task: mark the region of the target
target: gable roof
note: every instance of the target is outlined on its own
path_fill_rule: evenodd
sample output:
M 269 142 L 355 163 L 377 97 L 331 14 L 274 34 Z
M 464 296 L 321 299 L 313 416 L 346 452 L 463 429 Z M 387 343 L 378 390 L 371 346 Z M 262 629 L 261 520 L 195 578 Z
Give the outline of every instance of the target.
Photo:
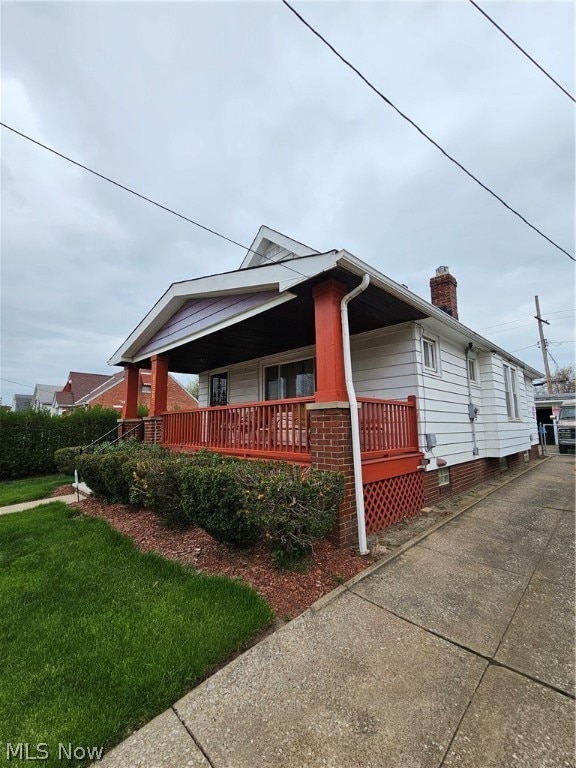
M 177 349 L 212 335 L 216 346 L 222 345 L 222 330 L 242 322 L 246 330 L 244 341 L 254 330 L 254 317 L 265 312 L 270 312 L 267 328 L 260 331 L 271 335 L 285 333 L 284 345 L 292 333 L 294 340 L 293 348 L 305 345 L 303 331 L 298 337 L 297 328 L 283 328 L 289 320 L 281 305 L 297 297 L 301 302 L 313 284 L 333 276 L 353 289 L 365 273 L 370 277 L 370 288 L 351 304 L 351 323 L 354 314 L 364 313 L 362 322 L 357 322 L 351 334 L 402 322 L 426 319 L 433 329 L 466 343 L 472 343 L 475 348 L 498 353 L 523 369 L 530 378 L 540 378 L 542 374 L 470 329 L 454 318 L 345 250 L 324 252 L 314 252 L 291 256 L 289 260 L 269 261 L 255 265 L 246 256 L 239 270 L 172 284 L 166 292 L 110 359 L 111 365 L 143 361 L 153 354 Z M 260 242 L 277 240 L 291 247 L 293 242 L 302 251 L 312 250 L 294 241 L 286 243 L 286 237 L 262 227 L 254 243 L 256 251 Z M 218 306 L 220 311 L 210 316 L 209 306 Z
M 124 378 L 124 371 L 122 370 L 108 377 L 105 381 L 98 385 L 93 389 L 86 393 L 81 397 L 75 399 L 75 405 L 86 405 L 115 386 L 122 383 Z
M 46 405 L 51 405 L 53 400 L 54 393 L 60 389 L 60 386 L 54 385 L 36 384 L 34 390 L 32 397 L 36 401 Z
M 241 264 L 240 269 L 257 266 L 261 266 L 267 263 L 283 261 L 319 253 L 318 251 L 263 225 L 261 226 L 244 259 Z
M 99 374 L 71 371 L 68 376 L 67 382 L 62 391 L 72 392 L 74 397 L 73 402 L 77 402 L 95 388 L 106 382 L 110 378 L 110 374 Z

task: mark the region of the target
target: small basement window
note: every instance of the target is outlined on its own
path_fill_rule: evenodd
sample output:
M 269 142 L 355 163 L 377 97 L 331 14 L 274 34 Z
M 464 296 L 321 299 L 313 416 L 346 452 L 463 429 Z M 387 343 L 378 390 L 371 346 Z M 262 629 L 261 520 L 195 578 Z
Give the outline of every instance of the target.
M 450 484 L 450 467 L 443 467 L 438 470 L 438 486 L 445 486 Z

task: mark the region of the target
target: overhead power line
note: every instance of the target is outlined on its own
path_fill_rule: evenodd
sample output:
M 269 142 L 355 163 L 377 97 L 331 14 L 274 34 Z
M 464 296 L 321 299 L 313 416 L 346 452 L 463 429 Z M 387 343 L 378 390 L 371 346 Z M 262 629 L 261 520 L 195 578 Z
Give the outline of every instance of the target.
M 36 389 L 33 386 L 19 382 L 0 377 L 0 380 L 6 382 L 32 389 Z
M 478 329 L 480 331 L 489 329 L 493 328 L 497 328 L 501 327 L 505 325 L 511 325 L 516 323 L 520 323 L 525 320 L 533 318 L 532 314 L 531 316 L 527 316 L 510 321 L 505 322 Z M 573 313 L 576 311 L 573 309 L 568 309 L 564 310 L 560 310 L 552 312 L 549 312 L 546 314 L 551 315 L 565 313 Z M 568 318 L 560 318 L 560 320 L 566 319 Z
M 450 154 L 411 119 L 404 113 L 374 85 L 320 33 L 299 13 L 286 0 L 282 0 L 283 4 L 325 45 L 348 67 L 375 93 L 404 119 L 409 123 L 428 141 L 434 146 L 449 160 L 459 168 L 475 182 L 503 205 L 511 212 L 552 245 L 571 259 L 576 262 L 576 258 L 550 238 L 512 207 Z
M 470 4 L 476 8 L 484 17 L 508 39 L 516 48 L 534 64 L 537 68 L 569 98 L 576 103 L 574 96 L 570 93 L 561 85 L 530 55 L 500 26 L 473 0 L 469 0 Z
M 247 251 L 254 253 L 263 258 L 273 263 L 281 265 L 298 275 L 304 277 L 309 277 L 281 261 L 277 262 L 267 256 L 256 251 L 215 230 L 192 219 L 118 182 L 103 174 L 98 172 L 20 131 L 5 123 L 0 121 L 0 125 L 8 130 L 72 164 L 157 207 L 190 223 L 199 228 Z

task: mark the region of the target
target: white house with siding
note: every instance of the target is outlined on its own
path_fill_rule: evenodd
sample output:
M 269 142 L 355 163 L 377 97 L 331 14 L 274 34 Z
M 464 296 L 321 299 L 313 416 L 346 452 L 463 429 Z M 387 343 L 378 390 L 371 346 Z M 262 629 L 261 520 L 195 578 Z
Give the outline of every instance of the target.
M 150 366 L 153 378 L 153 400 L 149 433 L 178 451 L 207 447 L 246 457 L 281 458 L 324 467 L 332 463 L 349 471 L 355 443 L 352 436 L 335 450 L 336 437 L 354 417 L 349 403 L 358 400 L 360 470 L 355 464 L 353 482 L 362 482 L 372 530 L 412 512 L 443 494 L 459 490 L 536 454 L 538 440 L 532 381 L 543 374 L 459 322 L 455 279 L 446 267 L 439 267 L 431 280 L 431 301 L 422 299 L 343 249 L 320 253 L 267 227 L 262 227 L 238 270 L 172 285 L 109 361 L 130 369 Z M 166 414 L 162 394 L 167 371 L 199 374 L 199 411 L 192 416 Z M 344 379 L 348 338 L 348 332 L 352 376 Z M 351 527 L 344 519 L 341 540 L 347 543 Z M 128 393 L 125 420 L 133 420 Z M 325 436 L 334 420 L 333 441 Z M 321 447 L 333 442 L 331 453 Z

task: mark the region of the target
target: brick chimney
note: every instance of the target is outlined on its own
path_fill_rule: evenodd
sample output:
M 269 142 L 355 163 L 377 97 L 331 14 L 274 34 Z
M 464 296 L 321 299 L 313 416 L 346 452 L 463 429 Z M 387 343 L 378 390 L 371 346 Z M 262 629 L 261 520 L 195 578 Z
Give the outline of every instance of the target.
M 431 299 L 431 303 L 454 318 L 458 320 L 457 295 L 457 280 L 450 274 L 448 266 L 441 266 L 436 269 L 436 273 L 434 277 L 430 279 Z

